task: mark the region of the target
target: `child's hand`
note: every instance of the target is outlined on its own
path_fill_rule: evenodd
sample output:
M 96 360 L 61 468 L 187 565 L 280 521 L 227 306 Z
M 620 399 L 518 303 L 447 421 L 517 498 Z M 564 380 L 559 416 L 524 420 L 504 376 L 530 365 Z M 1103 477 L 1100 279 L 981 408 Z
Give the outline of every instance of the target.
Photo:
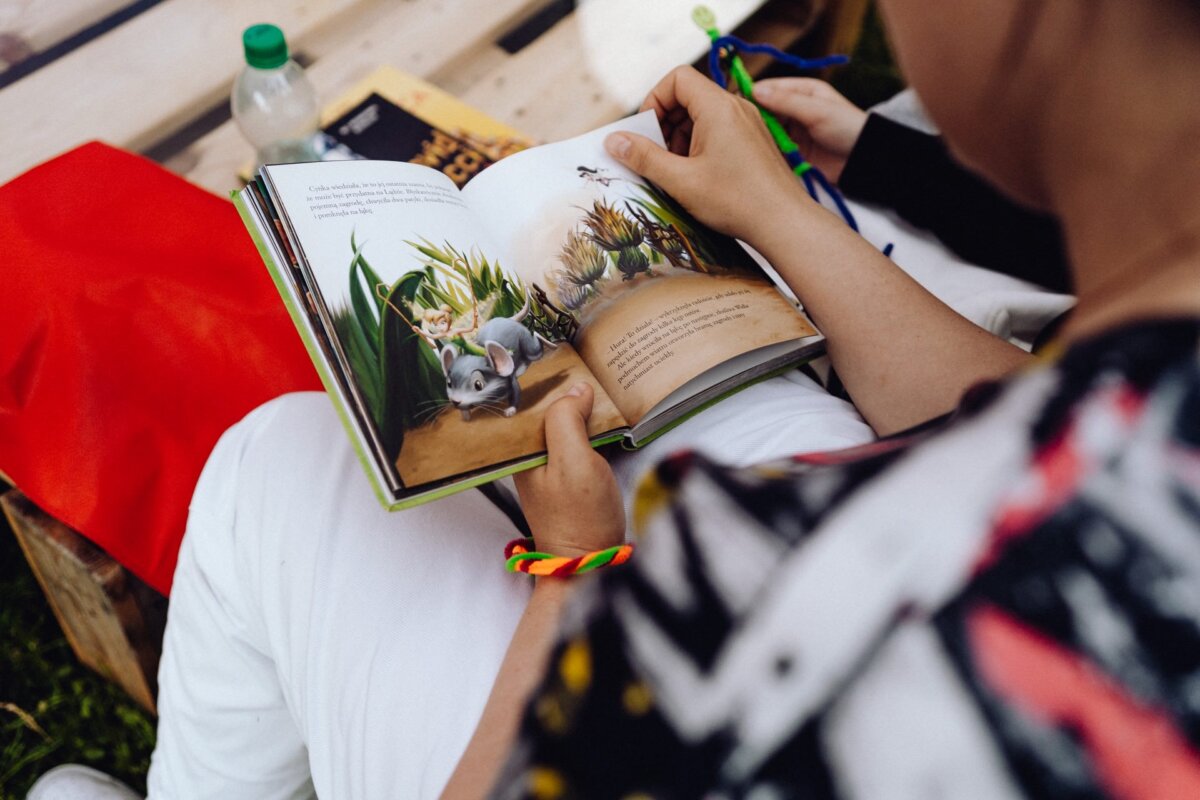
M 618 161 L 662 187 L 705 224 L 754 244 L 758 234 L 778 224 L 780 212 L 790 203 L 811 204 L 770 137 L 756 107 L 748 101 L 723 90 L 691 67 L 679 67 L 667 75 L 652 91 L 642 108 L 656 110 L 669 149 L 661 148 L 647 138 L 627 133 L 612 133 L 605 141 L 607 149 Z
M 624 543 L 625 517 L 621 494 L 610 466 L 589 444 L 585 425 L 593 407 L 594 392 L 589 384 L 580 382 L 553 404 L 546 413 L 545 428 L 549 462 L 544 466 L 516 474 L 515 479 L 524 513 L 534 536 L 537 550 L 555 555 L 572 557 Z
M 800 147 L 801 153 L 833 181 L 839 178 L 848 157 L 866 122 L 867 114 L 844 97 L 825 81 L 809 78 L 779 78 L 760 81 L 754 86 L 754 99 L 777 116 Z

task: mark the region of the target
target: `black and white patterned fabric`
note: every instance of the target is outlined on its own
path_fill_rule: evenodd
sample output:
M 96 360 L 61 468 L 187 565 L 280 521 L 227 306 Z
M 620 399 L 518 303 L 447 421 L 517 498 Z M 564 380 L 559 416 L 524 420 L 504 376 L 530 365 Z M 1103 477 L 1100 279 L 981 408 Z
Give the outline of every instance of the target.
M 641 545 L 633 560 L 589 585 L 568 612 L 562 639 L 523 720 L 519 740 L 494 795 L 501 798 L 870 798 L 1003 800 L 1009 798 L 1200 798 L 1200 321 L 1180 320 L 1140 324 L 1076 345 L 1061 358 L 1002 385 L 978 388 L 944 429 L 860 448 L 734 471 L 685 453 L 664 462 L 643 483 L 635 505 Z

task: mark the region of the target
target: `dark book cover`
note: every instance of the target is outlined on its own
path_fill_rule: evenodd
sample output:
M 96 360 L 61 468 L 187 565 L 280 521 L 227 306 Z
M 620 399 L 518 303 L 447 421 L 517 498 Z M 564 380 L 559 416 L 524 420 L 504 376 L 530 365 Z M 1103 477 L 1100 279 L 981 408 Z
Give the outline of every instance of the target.
M 462 138 L 433 126 L 373 92 L 361 103 L 325 128 L 327 160 L 362 158 L 376 160 L 402 161 L 420 164 L 440 170 L 461 187 L 472 177 L 494 162 Z

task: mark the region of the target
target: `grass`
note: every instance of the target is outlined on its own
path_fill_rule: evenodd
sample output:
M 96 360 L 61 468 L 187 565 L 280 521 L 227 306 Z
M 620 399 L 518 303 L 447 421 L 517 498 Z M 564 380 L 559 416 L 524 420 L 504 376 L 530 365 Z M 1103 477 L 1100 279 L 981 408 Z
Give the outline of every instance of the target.
M 145 777 L 155 740 L 154 719 L 119 689 L 78 663 L 62 633 L 7 523 L 0 514 L 0 800 L 23 798 L 36 777 L 59 763 L 72 762 L 90 765 L 120 778 L 139 791 L 145 791 Z

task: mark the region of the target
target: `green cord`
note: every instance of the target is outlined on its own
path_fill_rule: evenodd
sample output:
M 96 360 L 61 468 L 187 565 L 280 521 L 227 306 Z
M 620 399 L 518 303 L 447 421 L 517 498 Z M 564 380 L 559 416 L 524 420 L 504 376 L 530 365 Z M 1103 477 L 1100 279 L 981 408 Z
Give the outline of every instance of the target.
M 754 82 L 740 57 L 735 52 L 730 60 L 730 73 L 741 94 L 755 105 L 778 148 L 785 157 L 799 152 L 799 147 L 791 138 L 784 127 L 775 116 L 753 100 Z M 715 14 L 705 6 L 697 6 L 693 11 L 693 20 L 703 29 L 715 46 L 720 34 L 715 25 Z M 801 176 L 812 168 L 811 164 L 802 158 L 793 170 L 796 175 Z

